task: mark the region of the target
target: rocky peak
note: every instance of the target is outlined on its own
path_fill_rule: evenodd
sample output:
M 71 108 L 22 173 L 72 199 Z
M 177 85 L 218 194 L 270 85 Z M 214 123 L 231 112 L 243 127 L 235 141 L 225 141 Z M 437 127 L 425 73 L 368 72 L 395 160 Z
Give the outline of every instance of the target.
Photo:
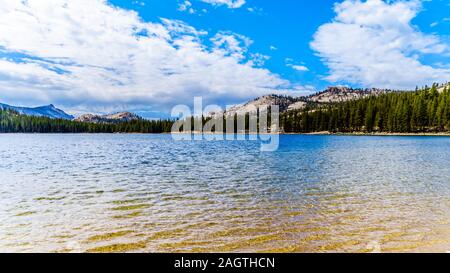
M 113 123 L 128 122 L 142 119 L 142 118 L 135 114 L 128 112 L 120 112 L 118 113 L 103 115 L 85 114 L 80 116 L 75 119 L 75 121 L 83 122 L 100 123 Z
M 323 91 L 307 97 L 309 101 L 320 103 L 330 103 L 343 102 L 356 99 L 362 98 L 373 95 L 379 95 L 379 94 L 391 91 L 391 90 L 371 88 L 369 89 L 361 89 L 357 88 L 357 89 L 346 87 L 339 86 L 337 87 L 329 87 Z
M 44 106 L 34 107 L 26 107 L 12 106 L 5 104 L 1 104 L 0 102 L 0 110 L 12 110 L 20 114 L 27 115 L 31 116 L 46 117 L 54 119 L 64 119 L 69 120 L 73 119 L 73 116 L 66 113 L 62 110 L 57 108 L 52 104 Z
M 272 95 L 267 95 L 259 97 L 247 103 L 241 105 L 237 105 L 231 108 L 227 111 L 227 115 L 242 114 L 246 113 L 253 112 L 257 109 L 268 107 L 272 105 L 278 105 L 281 112 L 282 111 L 286 111 L 290 105 L 299 101 L 301 98 L 296 98 L 289 96 L 270 94 Z
M 445 88 L 447 88 L 447 90 L 450 90 L 450 83 L 445 83 L 447 84 L 443 84 L 437 88 L 438 92 L 444 92 Z
M 390 92 L 392 90 L 371 88 L 369 89 L 357 89 L 340 86 L 329 87 L 323 91 L 309 96 L 293 97 L 290 96 L 276 95 L 275 94 L 262 96 L 255 99 L 244 104 L 234 106 L 226 112 L 227 115 L 242 114 L 254 111 L 254 109 L 266 107 L 273 105 L 278 105 L 281 112 L 304 109 L 309 105 L 318 105 L 323 104 L 343 102 L 362 98 L 373 95 L 378 95 L 386 92 Z
M 117 113 L 104 116 L 109 119 L 124 121 L 129 121 L 142 119 L 140 117 L 135 114 L 128 112 L 121 112 Z

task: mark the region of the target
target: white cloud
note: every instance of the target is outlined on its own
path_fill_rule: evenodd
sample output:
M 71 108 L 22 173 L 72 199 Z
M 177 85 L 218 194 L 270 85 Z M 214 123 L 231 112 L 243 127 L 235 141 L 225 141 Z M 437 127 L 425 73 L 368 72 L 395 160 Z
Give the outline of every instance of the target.
M 403 1 L 392 1 L 388 3 L 380 0 L 369 0 L 364 2 L 357 0 L 348 0 L 335 5 L 336 16 L 331 23 L 323 24 L 315 34 L 311 45 L 329 68 L 330 74 L 326 79 L 333 82 L 341 81 L 369 86 L 374 86 L 394 88 L 412 88 L 418 85 L 429 84 L 433 82 L 442 82 L 450 79 L 450 70 L 423 64 L 420 58 L 428 54 L 443 56 L 449 53 L 449 46 L 441 41 L 438 36 L 424 34 L 410 22 L 421 11 L 421 4 L 419 0 Z
M 206 102 L 217 102 L 230 103 L 288 88 L 292 85 L 269 70 L 257 67 L 246 56 L 251 40 L 243 36 L 227 32 L 220 32 L 212 38 L 213 46 L 207 46 L 209 34 L 178 21 L 162 19 L 160 23 L 143 22 L 135 12 L 114 7 L 101 0 L 80 0 L 16 1 L 0 0 L 0 97 L 6 102 L 24 104 L 56 103 L 77 111 L 101 111 L 116 110 L 120 107 L 131 110 L 165 110 L 177 103 L 190 103 L 194 96 L 203 96 Z
M 224 5 L 228 7 L 229 8 L 234 9 L 242 7 L 246 2 L 245 0 L 200 0 L 203 2 L 217 6 Z
M 145 6 L 145 2 L 143 1 L 134 1 L 132 2 L 135 6 L 136 5 L 144 7 Z
M 251 39 L 245 36 L 241 35 L 231 32 L 218 32 L 211 40 L 214 45 L 214 50 L 222 52 L 223 55 L 227 56 L 231 56 L 238 60 L 243 60 L 245 57 L 245 53 L 247 52 L 248 48 L 253 42 Z
M 191 14 L 192 14 L 196 13 L 195 9 L 192 7 L 192 3 L 189 1 L 184 1 L 180 3 L 179 2 L 178 10 L 181 11 L 185 11 Z
M 270 56 L 259 53 L 251 53 L 250 56 L 249 64 L 252 65 L 259 67 L 264 66 L 266 61 L 270 59 Z
M 290 67 L 295 70 L 304 72 L 309 71 L 309 68 L 305 66 L 303 62 L 299 62 L 302 64 L 296 64 L 294 63 L 294 59 L 290 58 L 285 58 L 286 66 L 289 67 Z
M 262 8 L 258 7 L 248 7 L 247 10 L 249 13 L 253 13 L 257 15 L 262 15 L 264 14 L 264 10 Z
M 300 65 L 291 65 L 289 66 L 298 71 L 309 71 L 309 70 L 306 66 Z

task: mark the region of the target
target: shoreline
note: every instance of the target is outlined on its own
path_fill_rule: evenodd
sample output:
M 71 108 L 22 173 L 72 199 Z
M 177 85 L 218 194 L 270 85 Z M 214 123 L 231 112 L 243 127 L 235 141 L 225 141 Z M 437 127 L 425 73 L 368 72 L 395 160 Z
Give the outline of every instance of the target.
M 334 133 L 326 131 L 320 131 L 322 132 L 300 133 L 257 133 L 264 135 L 292 135 L 323 136 L 431 136 L 450 137 L 450 132 L 436 133 L 390 133 L 386 132 L 368 133 L 363 132 L 341 133 Z M 18 134 L 31 135 L 94 135 L 99 135 L 103 134 L 112 135 L 167 135 L 172 134 L 171 132 L 153 133 L 138 133 L 140 132 L 132 133 L 134 132 L 126 133 L 90 133 L 86 132 L 80 133 L 73 133 L 69 132 L 65 133 L 43 133 L 21 132 L 17 132 L 13 133 L 0 133 L 0 135 Z M 196 132 L 191 134 L 197 134 L 213 135 L 216 133 L 202 133 Z M 250 135 L 247 133 L 234 133 L 237 135 Z M 175 134 L 188 134 L 190 133 L 172 133 Z
M 436 133 L 398 133 L 380 132 L 368 133 L 362 132 L 342 133 L 333 133 L 326 131 L 322 132 L 305 133 L 302 135 L 324 135 L 345 136 L 439 136 L 450 137 L 450 132 Z

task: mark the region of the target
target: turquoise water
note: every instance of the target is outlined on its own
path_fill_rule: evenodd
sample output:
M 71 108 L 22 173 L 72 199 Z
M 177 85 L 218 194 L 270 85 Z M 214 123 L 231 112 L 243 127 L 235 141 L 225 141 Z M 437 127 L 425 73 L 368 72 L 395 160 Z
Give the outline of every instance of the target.
M 0 251 L 15 252 L 258 252 L 362 252 L 375 251 L 398 252 L 444 252 L 450 250 L 450 137 L 382 137 L 281 135 L 279 151 L 269 153 L 260 152 L 260 143 L 252 141 L 190 141 L 174 142 L 169 135 L 43 135 L 8 134 L 0 136 Z

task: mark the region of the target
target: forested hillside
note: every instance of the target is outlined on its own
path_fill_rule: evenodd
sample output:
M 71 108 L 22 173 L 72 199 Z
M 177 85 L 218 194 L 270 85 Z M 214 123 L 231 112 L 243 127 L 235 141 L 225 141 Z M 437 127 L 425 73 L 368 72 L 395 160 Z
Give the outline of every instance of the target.
M 59 119 L 52 119 L 44 117 L 37 117 L 17 114 L 17 112 L 6 110 L 0 110 L 0 133 L 120 133 L 157 133 L 170 132 L 173 122 L 168 120 L 159 120 L 155 121 L 143 120 L 136 120 L 128 122 L 124 122 L 115 124 L 79 122 Z
M 420 132 L 446 132 L 450 131 L 450 91 L 448 88 L 438 91 L 436 84 L 430 88 L 426 87 L 424 89 L 413 92 L 391 92 L 365 98 L 340 103 L 330 104 L 317 108 L 306 108 L 300 111 L 292 111 L 282 114 L 281 119 L 281 126 L 285 132 L 298 133 L 302 133 L 322 131 L 339 132 L 394 132 L 405 133 L 409 132 L 413 133 Z

